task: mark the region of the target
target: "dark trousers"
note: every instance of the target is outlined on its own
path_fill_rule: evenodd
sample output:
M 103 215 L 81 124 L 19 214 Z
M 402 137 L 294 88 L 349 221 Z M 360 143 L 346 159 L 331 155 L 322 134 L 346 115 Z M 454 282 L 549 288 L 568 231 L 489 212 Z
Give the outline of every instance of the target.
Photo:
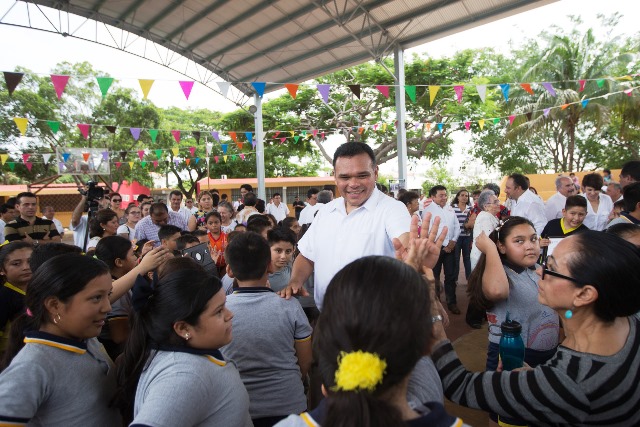
M 442 268 L 444 267 L 444 274 L 445 276 L 444 287 L 447 305 L 457 303 L 456 294 L 456 281 L 455 254 L 453 251 L 449 253 L 445 252 L 443 247 L 440 253 L 439 259 L 433 269 L 434 276 L 439 284 L 439 282 Z
M 473 238 L 472 236 L 459 236 L 454 249 L 455 259 L 455 265 L 456 270 L 455 272 L 456 280 L 459 275 L 460 265 L 460 255 L 462 254 L 463 263 L 465 272 L 465 278 L 468 280 L 472 270 L 471 267 L 470 252 L 471 254 L 471 246 Z

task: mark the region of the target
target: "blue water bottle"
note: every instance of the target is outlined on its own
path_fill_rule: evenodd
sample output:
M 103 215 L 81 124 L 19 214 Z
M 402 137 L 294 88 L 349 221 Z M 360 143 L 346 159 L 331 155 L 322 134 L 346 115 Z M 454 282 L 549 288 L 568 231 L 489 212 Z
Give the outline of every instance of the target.
M 500 341 L 499 348 L 499 352 L 502 363 L 503 370 L 510 371 L 522 367 L 524 362 L 525 348 L 523 340 L 521 336 L 522 327 L 519 322 L 512 320 L 507 320 L 501 323 L 501 331 L 502 335 Z

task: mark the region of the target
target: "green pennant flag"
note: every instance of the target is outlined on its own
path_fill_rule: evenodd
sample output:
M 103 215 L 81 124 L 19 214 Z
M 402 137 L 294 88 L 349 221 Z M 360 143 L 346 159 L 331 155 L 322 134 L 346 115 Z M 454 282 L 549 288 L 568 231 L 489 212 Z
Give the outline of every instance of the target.
M 108 91 L 110 87 L 114 80 L 113 78 L 109 77 L 96 77 L 99 86 L 102 94 L 102 97 L 105 98 Z
M 53 134 L 56 134 L 59 130 L 60 126 L 60 122 L 56 121 L 47 121 L 47 123 L 51 130 Z
M 605 82 L 605 79 L 598 79 L 597 82 L 598 87 L 602 88 Z
M 236 159 L 236 155 L 234 155 L 236 154 L 232 155 L 232 161 L 235 161 Z
M 155 144 L 157 137 L 159 131 L 156 129 L 149 129 L 149 133 L 151 137 L 153 143 L 154 142 Z
M 14 171 L 15 167 L 15 162 L 7 162 L 7 164 L 8 164 L 11 171 Z
M 307 135 L 307 131 L 306 130 L 302 130 L 301 132 L 303 137 Z
M 499 118 L 494 118 L 493 120 L 493 124 L 498 124 L 500 120 Z
M 298 143 L 300 137 L 301 136 L 297 135 L 293 137 L 295 138 L 294 139 L 295 143 Z
M 406 87 L 405 85 L 405 90 L 408 95 L 413 103 L 417 102 L 416 101 L 416 86 L 414 85 L 407 85 Z
M 146 161 L 142 161 L 141 163 L 141 167 L 144 168 L 146 167 L 147 163 Z
M 161 149 L 157 149 L 156 148 L 155 153 L 158 159 L 160 159 L 162 155 L 162 151 Z

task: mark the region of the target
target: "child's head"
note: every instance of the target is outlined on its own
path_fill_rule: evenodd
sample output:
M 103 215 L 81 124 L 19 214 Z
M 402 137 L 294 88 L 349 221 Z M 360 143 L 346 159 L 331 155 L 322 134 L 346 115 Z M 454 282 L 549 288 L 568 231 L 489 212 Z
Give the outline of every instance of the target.
M 275 228 L 278 224 L 277 225 L 277 221 L 274 215 L 270 214 L 264 214 L 265 217 L 269 220 L 271 224 L 271 228 Z
M 82 249 L 77 246 L 58 242 L 52 242 L 47 244 L 38 246 L 34 248 L 29 261 L 32 273 L 33 273 L 45 262 L 49 259 L 59 255 L 72 253 L 75 254 L 82 254 Z
M 261 236 L 252 232 L 248 232 L 240 234 L 228 243 L 225 253 L 225 259 L 227 263 L 227 273 L 231 276 L 236 278 L 239 282 L 248 281 L 254 281 L 266 278 L 269 265 L 271 261 L 271 253 L 268 242 Z
M 324 300 L 324 304 L 314 335 L 314 344 L 323 384 L 328 393 L 327 425 L 336 425 L 338 419 L 341 425 L 359 425 L 365 419 L 376 419 L 380 425 L 397 425 L 402 418 L 392 401 L 403 389 L 406 380 L 420 358 L 429 351 L 431 332 L 430 298 L 427 285 L 416 271 L 395 259 L 379 256 L 371 256 L 359 259 L 349 264 L 336 274 L 329 284 Z M 397 284 L 400 288 L 388 284 Z M 349 382 L 345 377 L 349 373 Z
M 197 229 L 190 233 L 192 234 L 192 235 L 199 239 L 200 243 L 208 243 L 209 241 L 208 237 L 208 233 L 206 230 L 198 229 Z
M 181 229 L 173 225 L 167 224 L 159 227 L 158 233 L 158 237 L 160 241 L 162 246 L 172 251 L 176 251 L 176 241 L 181 235 Z
M 176 240 L 176 250 L 180 251 L 188 249 L 201 243 L 199 239 L 192 234 L 185 234 Z
M 587 202 L 586 198 L 577 195 L 573 195 L 566 198 L 565 208 L 562 211 L 563 217 L 565 224 L 571 228 L 575 228 L 580 226 L 583 222 L 587 214 Z
M 4 244 L 0 250 L 0 274 L 2 283 L 7 282 L 15 286 L 26 286 L 32 277 L 32 271 L 29 263 L 34 249 L 30 243 L 19 241 Z
M 607 233 L 616 235 L 640 248 L 640 226 L 630 223 L 620 223 L 612 225 L 605 230 Z
M 281 221 L 280 226 L 284 228 L 290 229 L 294 234 L 296 237 L 297 240 L 298 238 L 298 234 L 300 233 L 301 227 L 298 221 L 295 217 L 286 217 Z
M 138 258 L 129 239 L 124 238 L 120 236 L 109 236 L 101 239 L 96 246 L 95 257 L 107 264 L 112 275 L 118 278 L 132 270 L 136 266 Z
M 535 265 L 540 255 L 540 242 L 532 222 L 525 218 L 516 216 L 513 216 L 508 219 L 492 233 L 493 239 L 496 242 L 501 258 L 505 259 L 510 263 L 517 266 L 527 268 Z
M 262 215 L 253 215 L 248 218 L 247 224 L 247 231 L 255 232 L 260 235 L 265 239 L 267 239 L 267 232 L 273 227 L 270 220 L 266 216 Z
M 237 224 L 235 228 L 234 227 L 234 231 L 239 232 L 237 233 L 242 233 L 247 231 L 247 227 L 243 224 Z
M 205 217 L 205 221 L 206 227 L 209 232 L 214 235 L 219 235 L 221 232 L 221 225 L 222 221 L 220 213 L 216 211 L 208 212 Z
M 268 231 L 267 235 L 271 253 L 271 262 L 274 271 L 278 271 L 287 266 L 291 262 L 296 243 L 296 237 L 292 231 L 287 228 L 278 227 Z

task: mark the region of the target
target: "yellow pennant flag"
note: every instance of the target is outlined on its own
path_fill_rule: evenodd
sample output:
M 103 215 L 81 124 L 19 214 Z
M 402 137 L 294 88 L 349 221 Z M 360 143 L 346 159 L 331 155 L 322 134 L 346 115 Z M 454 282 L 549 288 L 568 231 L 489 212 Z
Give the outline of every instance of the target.
M 482 130 L 484 126 L 485 122 L 485 120 L 484 119 L 480 119 L 479 121 L 478 119 L 478 123 L 481 129 Z
M 139 83 L 143 93 L 143 99 L 147 99 L 149 93 L 152 86 L 154 82 L 154 80 L 148 79 L 139 79 Z
M 227 161 L 227 157 L 229 156 L 225 155 L 224 154 L 223 159 L 226 164 Z
M 0 154 L 0 160 L 2 165 L 4 165 L 8 159 L 9 155 L 7 154 Z
M 295 136 L 295 131 L 290 131 L 291 137 Z
M 14 117 L 14 121 L 19 129 L 22 136 L 24 136 L 26 132 L 28 123 L 28 119 L 24 118 Z
M 382 127 L 382 131 L 385 132 L 387 128 L 387 124 L 385 123 L 383 123 Z
M 430 100 L 430 106 L 432 105 L 437 94 L 440 88 L 440 86 L 430 85 L 429 87 L 428 85 Z
M 171 149 L 174 156 L 178 156 L 179 150 L 179 148 L 175 147 Z
M 132 161 L 128 162 L 128 163 L 130 167 L 130 169 L 133 169 L 134 162 Z

